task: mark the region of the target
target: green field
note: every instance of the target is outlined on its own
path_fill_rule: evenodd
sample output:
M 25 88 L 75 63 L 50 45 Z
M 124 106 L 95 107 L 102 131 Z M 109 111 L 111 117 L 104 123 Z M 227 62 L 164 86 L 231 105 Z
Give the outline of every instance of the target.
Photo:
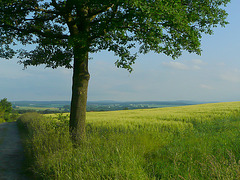
M 240 102 L 232 102 L 230 103 L 219 103 L 165 108 L 132 110 L 105 112 L 91 112 L 87 113 L 87 139 L 78 147 L 73 147 L 68 134 L 68 114 L 54 114 L 43 117 L 35 114 L 30 114 L 22 116 L 19 121 L 19 128 L 28 128 L 28 137 L 25 141 L 25 145 L 30 166 L 31 171 L 38 177 L 42 179 L 120 179 L 144 179 L 240 179 Z

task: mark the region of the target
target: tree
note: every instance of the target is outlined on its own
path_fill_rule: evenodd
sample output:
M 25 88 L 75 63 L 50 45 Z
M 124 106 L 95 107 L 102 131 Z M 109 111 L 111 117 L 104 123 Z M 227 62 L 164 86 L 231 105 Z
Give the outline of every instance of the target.
M 73 68 L 73 78 L 70 123 L 70 132 L 73 138 L 77 142 L 85 137 L 85 132 L 86 106 L 88 84 L 90 77 L 88 69 L 88 63 L 89 53 L 95 53 L 103 50 L 113 51 L 119 58 L 115 63 L 117 67 L 126 69 L 131 72 L 138 54 L 153 51 L 157 53 L 163 53 L 175 59 L 180 56 L 183 50 L 193 53 L 201 54 L 200 41 L 203 33 L 212 34 L 212 29 L 218 25 L 225 26 L 227 14 L 223 8 L 231 0 L 30 0 L 0 0 L 0 58 L 12 59 L 16 54 L 24 66 L 45 64 L 48 67 L 56 68 L 61 66 L 68 68 Z M 15 50 L 11 47 L 19 43 L 23 45 L 31 44 L 34 49 L 28 51 L 24 49 Z
M 11 113 L 12 111 L 12 106 L 11 102 L 7 101 L 7 98 L 5 98 L 0 101 L 0 105 L 5 112 L 7 113 Z
M 10 117 L 12 110 L 12 106 L 11 102 L 9 102 L 8 103 L 7 98 L 5 98 L 1 100 L 0 103 L 0 118 L 5 119 L 3 120 L 8 121 L 11 119 L 11 115 Z

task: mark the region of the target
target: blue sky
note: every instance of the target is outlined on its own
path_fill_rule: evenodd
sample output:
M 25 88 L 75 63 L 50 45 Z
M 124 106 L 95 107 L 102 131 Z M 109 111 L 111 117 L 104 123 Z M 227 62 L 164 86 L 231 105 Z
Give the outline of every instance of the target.
M 117 58 L 110 53 L 104 52 L 92 55 L 93 59 L 90 60 L 89 69 L 91 77 L 88 94 L 88 100 L 92 101 L 99 100 L 134 101 L 155 101 L 178 100 L 209 101 L 240 101 L 240 35 L 239 33 L 240 25 L 239 21 L 240 13 L 239 9 L 240 5 L 240 0 L 233 0 L 227 7 L 229 25 L 224 28 L 219 27 L 214 29 L 214 35 L 204 35 L 202 41 L 202 55 L 200 56 L 193 54 L 183 53 L 183 55 L 175 61 L 165 55 L 151 53 L 139 56 L 134 67 L 134 71 L 130 74 L 125 70 L 116 68 L 114 64 Z M 64 68 L 52 69 L 42 67 L 44 66 L 34 67 L 30 67 L 26 70 L 22 70 L 23 67 L 17 63 L 17 58 L 10 60 L 0 59 L 0 100 L 5 97 L 12 101 L 23 100 L 71 100 L 71 89 L 72 71 Z

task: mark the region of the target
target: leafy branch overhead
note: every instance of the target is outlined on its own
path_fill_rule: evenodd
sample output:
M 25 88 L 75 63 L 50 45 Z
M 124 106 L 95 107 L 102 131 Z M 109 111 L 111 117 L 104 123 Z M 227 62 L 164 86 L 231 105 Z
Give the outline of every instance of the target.
M 42 0 L 1 0 L 0 5 L 0 58 L 5 58 L 9 59 L 16 55 L 22 59 L 23 66 L 46 64 L 47 67 L 55 68 L 59 66 L 63 66 L 68 68 L 72 67 L 71 62 L 73 58 L 73 46 L 77 43 L 79 47 L 85 48 L 87 52 L 95 53 L 104 50 L 112 51 L 120 58 L 116 62 L 117 67 L 121 67 L 131 71 L 131 65 L 134 64 L 137 54 L 152 51 L 159 53 L 163 53 L 174 58 L 180 56 L 183 50 L 193 53 L 201 54 L 200 41 L 202 33 L 212 34 L 212 28 L 218 25 L 223 26 L 227 24 L 226 19 L 227 13 L 222 8 L 231 0 L 50 0 L 46 1 Z M 12 45 L 20 43 L 24 45 L 33 44 L 35 49 L 29 51 L 23 50 L 15 50 Z

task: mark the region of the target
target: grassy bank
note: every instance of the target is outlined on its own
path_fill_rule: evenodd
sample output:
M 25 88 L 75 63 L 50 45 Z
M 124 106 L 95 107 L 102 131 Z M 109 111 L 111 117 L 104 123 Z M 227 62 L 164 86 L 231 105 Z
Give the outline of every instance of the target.
M 68 133 L 68 122 L 69 116 L 64 115 L 40 116 L 36 114 L 26 114 L 20 117 L 18 121 L 19 127 L 28 133 L 25 143 L 31 170 L 41 179 L 128 179 L 229 179 L 240 179 L 240 166 L 239 162 L 240 156 L 240 102 L 234 102 L 232 103 L 222 103 L 155 109 L 106 112 L 89 112 L 87 115 L 87 139 L 77 148 L 73 148 Z

